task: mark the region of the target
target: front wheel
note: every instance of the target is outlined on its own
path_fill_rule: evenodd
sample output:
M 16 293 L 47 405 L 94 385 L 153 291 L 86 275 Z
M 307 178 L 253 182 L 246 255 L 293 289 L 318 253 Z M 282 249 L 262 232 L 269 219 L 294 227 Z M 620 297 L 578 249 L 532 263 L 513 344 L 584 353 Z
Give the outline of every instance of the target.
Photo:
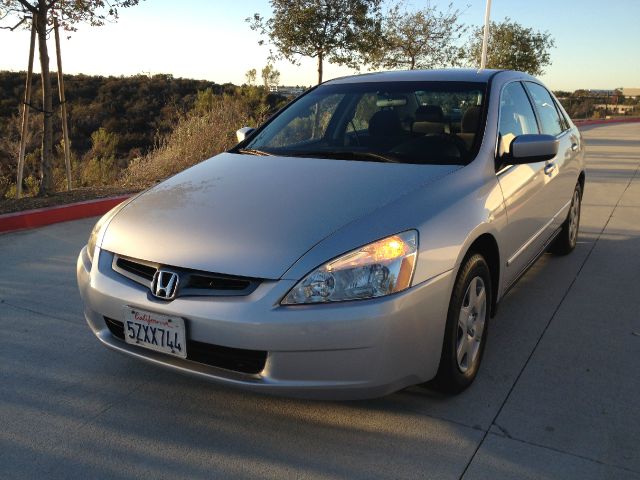
M 473 381 L 477 374 L 483 354 L 486 341 L 492 294 L 491 288 L 490 271 L 485 259 L 480 254 L 473 254 L 464 263 L 457 277 L 450 302 L 447 319 L 442 353 L 438 372 L 432 384 L 436 389 L 449 393 L 457 393 L 467 388 Z
M 581 184 L 579 182 L 575 187 L 568 215 L 561 228 L 560 232 L 548 250 L 552 253 L 560 255 L 567 255 L 576 247 L 580 221 L 582 190 Z

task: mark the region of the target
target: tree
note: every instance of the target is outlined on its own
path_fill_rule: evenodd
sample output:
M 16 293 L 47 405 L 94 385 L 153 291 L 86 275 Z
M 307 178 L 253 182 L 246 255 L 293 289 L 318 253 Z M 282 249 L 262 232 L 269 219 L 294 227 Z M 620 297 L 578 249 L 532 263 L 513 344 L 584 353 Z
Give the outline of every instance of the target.
M 415 11 L 402 10 L 398 4 L 390 10 L 383 23 L 381 48 L 371 56 L 370 63 L 377 67 L 392 69 L 404 68 L 413 69 L 422 69 L 457 65 L 460 61 L 460 49 L 457 43 L 468 28 L 459 21 L 462 12 L 450 4 L 445 12 L 428 3 L 425 8 Z
M 545 67 L 551 65 L 550 51 L 556 44 L 549 32 L 540 32 L 524 26 L 506 17 L 501 23 L 491 22 L 489 32 L 489 38 L 487 52 L 487 68 L 504 69 L 511 69 L 526 72 L 532 75 L 542 75 Z M 468 46 L 466 57 L 471 66 L 478 66 L 480 62 L 482 44 L 483 28 L 479 27 L 474 30 Z
M 194 111 L 203 114 L 209 112 L 218 101 L 218 95 L 215 94 L 211 88 L 206 88 L 208 89 L 197 91 L 196 97 L 193 108 Z
M 318 83 L 322 82 L 324 61 L 341 65 L 345 65 L 358 69 L 363 60 L 364 56 L 378 47 L 381 34 L 381 15 L 380 8 L 381 0 L 271 0 L 272 17 L 267 20 L 257 13 L 253 17 L 245 19 L 250 23 L 251 29 L 257 31 L 275 47 L 280 57 L 297 65 L 300 57 L 317 58 Z M 261 39 L 259 44 L 264 44 L 265 40 Z
M 42 86 L 42 109 L 43 113 L 41 163 L 40 173 L 41 177 L 39 195 L 45 195 L 53 190 L 52 164 L 53 154 L 53 93 L 50 73 L 47 37 L 52 28 L 54 17 L 58 20 L 60 27 L 67 31 L 75 31 L 78 23 L 87 23 L 93 26 L 100 26 L 109 20 L 118 20 L 118 9 L 132 6 L 137 4 L 140 0 L 0 0 L 0 20 L 11 23 L 3 28 L 14 30 L 20 27 L 31 28 L 31 23 L 35 23 L 37 34 Z
M 246 80 L 248 85 L 255 85 L 257 77 L 257 73 L 256 68 L 248 70 L 245 74 Z
M 280 82 L 280 73 L 270 62 L 262 69 L 261 74 L 265 88 L 268 90 L 273 86 L 277 87 Z

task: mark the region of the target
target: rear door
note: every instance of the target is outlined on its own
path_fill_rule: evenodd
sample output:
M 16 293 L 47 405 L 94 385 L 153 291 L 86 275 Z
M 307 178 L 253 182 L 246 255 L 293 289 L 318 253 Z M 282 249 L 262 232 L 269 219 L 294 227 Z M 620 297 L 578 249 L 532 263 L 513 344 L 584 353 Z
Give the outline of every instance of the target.
M 555 216 L 551 226 L 553 231 L 562 224 L 566 217 L 577 177 L 574 161 L 578 151 L 578 144 L 579 140 L 564 117 L 560 113 L 554 100 L 546 88 L 539 84 L 532 82 L 524 82 L 533 102 L 538 117 L 541 133 L 555 136 L 559 142 L 558 153 L 554 159 L 548 161 L 545 168 L 546 176 L 546 184 L 545 188 L 548 201 L 553 203 Z
M 544 246 L 551 234 L 549 221 L 555 213 L 555 202 L 550 199 L 546 189 L 550 177 L 544 172 L 547 165 L 545 161 L 520 165 L 503 165 L 500 160 L 504 154 L 509 152 L 511 141 L 519 135 L 540 133 L 537 119 L 530 98 L 521 82 L 513 82 L 506 85 L 501 92 L 499 122 L 499 133 L 497 175 L 504 197 L 508 221 L 503 233 L 502 247 L 506 253 L 507 263 L 505 270 L 506 285 L 510 285 L 524 268 L 526 268 Z

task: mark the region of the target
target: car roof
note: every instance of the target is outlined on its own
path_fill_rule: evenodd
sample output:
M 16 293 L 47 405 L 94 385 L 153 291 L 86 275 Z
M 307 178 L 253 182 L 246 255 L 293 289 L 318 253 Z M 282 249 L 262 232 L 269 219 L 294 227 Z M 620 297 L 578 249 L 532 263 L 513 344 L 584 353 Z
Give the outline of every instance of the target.
M 330 85 L 355 83 L 378 82 L 426 81 L 447 81 L 470 82 L 488 82 L 494 75 L 499 74 L 515 79 L 528 80 L 535 80 L 535 78 L 525 73 L 509 70 L 481 69 L 434 69 L 432 70 L 415 70 L 393 71 L 378 72 L 342 77 L 327 81 L 323 84 Z

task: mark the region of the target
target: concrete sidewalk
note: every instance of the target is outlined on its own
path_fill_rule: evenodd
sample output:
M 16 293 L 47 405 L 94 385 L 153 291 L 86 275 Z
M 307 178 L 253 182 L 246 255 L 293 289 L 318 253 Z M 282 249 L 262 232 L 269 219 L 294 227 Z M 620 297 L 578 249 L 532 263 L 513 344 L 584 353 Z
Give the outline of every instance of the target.
M 544 256 L 505 299 L 492 325 L 482 370 L 475 384 L 463 394 L 451 398 L 417 387 L 377 400 L 339 403 L 290 400 L 230 390 L 160 370 L 110 352 L 100 346 L 85 325 L 75 282 L 75 259 L 95 220 L 83 220 L 0 236 L 0 478 L 197 478 L 281 478 L 586 479 L 640 479 L 640 377 L 636 367 L 640 353 L 640 302 L 640 124 L 594 127 L 585 131 L 589 151 L 587 180 L 579 246 L 567 257 Z

